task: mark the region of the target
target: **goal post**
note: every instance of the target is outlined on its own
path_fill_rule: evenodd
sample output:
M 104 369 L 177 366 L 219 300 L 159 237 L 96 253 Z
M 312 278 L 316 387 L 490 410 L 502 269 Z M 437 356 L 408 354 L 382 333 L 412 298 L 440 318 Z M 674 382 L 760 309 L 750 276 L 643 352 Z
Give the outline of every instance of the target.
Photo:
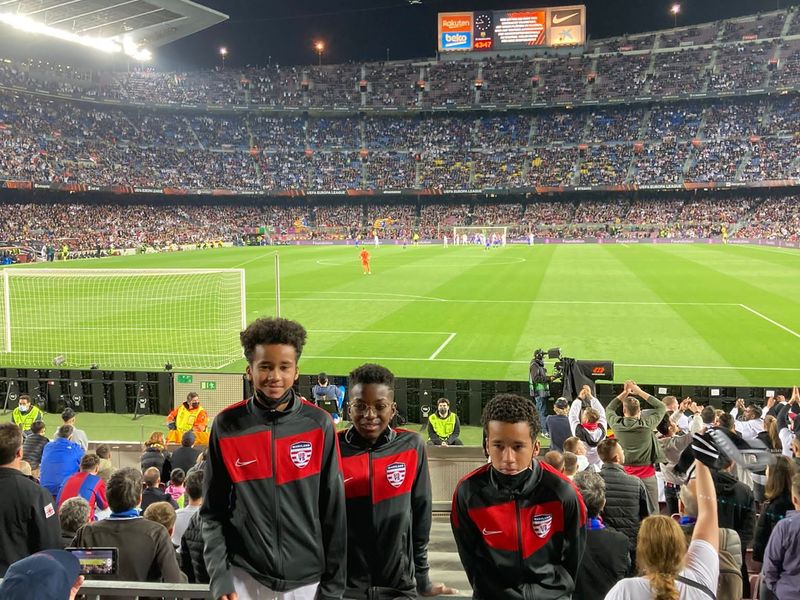
M 34 367 L 49 366 L 57 357 L 67 368 L 88 369 L 92 364 L 104 369 L 163 369 L 166 363 L 180 369 L 219 369 L 242 357 L 238 334 L 246 325 L 245 274 L 243 269 L 58 269 L 10 268 L 2 271 L 2 331 L 4 335 L 3 349 L 8 354 L 2 362 Z
M 453 226 L 453 240 L 456 245 L 471 244 L 477 243 L 476 236 L 483 244 L 488 237 L 490 242 L 497 240 L 498 244 L 505 246 L 507 241 L 508 226 L 493 226 L 487 225 L 483 226 L 477 225 L 471 226 Z M 463 241 L 466 234 L 466 242 Z

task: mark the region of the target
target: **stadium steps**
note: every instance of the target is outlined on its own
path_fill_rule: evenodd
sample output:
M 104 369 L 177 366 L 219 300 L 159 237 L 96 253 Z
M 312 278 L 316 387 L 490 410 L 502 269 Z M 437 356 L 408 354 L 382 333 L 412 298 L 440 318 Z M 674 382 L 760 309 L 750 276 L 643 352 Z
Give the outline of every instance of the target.
M 442 582 L 459 590 L 457 597 L 471 597 L 472 591 L 461 564 L 451 529 L 448 515 L 435 514 L 432 523 L 430 539 L 428 547 L 428 556 L 430 567 L 430 577 L 432 582 L 437 583 Z M 438 596 L 437 598 L 451 598 L 455 596 Z
M 795 18 L 797 18 L 797 11 L 790 10 L 787 14 L 780 36 L 781 37 L 786 37 L 789 33 L 792 24 Z

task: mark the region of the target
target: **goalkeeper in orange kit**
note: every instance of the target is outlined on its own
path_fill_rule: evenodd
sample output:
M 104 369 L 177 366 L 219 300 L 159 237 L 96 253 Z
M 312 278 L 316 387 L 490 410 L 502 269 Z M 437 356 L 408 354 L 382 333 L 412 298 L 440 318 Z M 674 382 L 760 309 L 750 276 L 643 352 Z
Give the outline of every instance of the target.
M 368 275 L 366 274 L 371 274 L 370 261 L 370 254 L 365 248 L 360 251 L 360 256 L 363 274 Z

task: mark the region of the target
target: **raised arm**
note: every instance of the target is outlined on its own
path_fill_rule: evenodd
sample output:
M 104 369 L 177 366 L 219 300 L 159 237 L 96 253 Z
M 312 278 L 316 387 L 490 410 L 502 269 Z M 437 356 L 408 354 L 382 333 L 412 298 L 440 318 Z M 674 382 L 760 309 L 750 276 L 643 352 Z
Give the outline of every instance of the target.
M 696 491 L 698 515 L 693 534 L 692 540 L 702 540 L 708 542 L 717 552 L 719 548 L 719 531 L 717 509 L 717 498 L 713 479 L 709 468 L 699 461 L 695 459 Z

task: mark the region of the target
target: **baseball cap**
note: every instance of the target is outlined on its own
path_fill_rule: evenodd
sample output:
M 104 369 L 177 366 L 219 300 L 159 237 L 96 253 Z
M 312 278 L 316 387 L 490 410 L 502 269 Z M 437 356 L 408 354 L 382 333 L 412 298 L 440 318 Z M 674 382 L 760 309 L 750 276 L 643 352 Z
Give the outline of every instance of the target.
M 555 407 L 559 409 L 563 409 L 568 408 L 569 404 L 568 400 L 567 399 L 563 397 L 559 397 L 555 402 Z
M 80 563 L 75 556 L 64 550 L 46 550 L 33 554 L 10 565 L 0 585 L 0 597 L 4 600 L 27 600 L 33 598 L 37 600 L 68 600 L 72 587 L 80 575 Z

